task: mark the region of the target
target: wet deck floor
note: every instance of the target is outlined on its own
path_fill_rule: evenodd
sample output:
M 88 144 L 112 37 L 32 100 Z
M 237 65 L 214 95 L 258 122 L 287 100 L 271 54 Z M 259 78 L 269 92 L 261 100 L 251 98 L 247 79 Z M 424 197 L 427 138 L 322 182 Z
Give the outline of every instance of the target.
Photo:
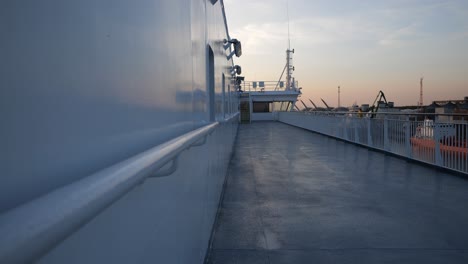
M 209 263 L 443 263 L 468 263 L 468 180 L 413 163 L 277 122 L 263 122 L 240 126 L 238 138 L 230 168 L 221 209 L 215 230 Z

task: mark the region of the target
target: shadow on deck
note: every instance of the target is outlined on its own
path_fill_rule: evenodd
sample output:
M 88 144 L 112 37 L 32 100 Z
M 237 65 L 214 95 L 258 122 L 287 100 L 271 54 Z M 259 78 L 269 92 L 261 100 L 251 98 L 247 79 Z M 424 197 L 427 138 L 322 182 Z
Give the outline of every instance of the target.
M 336 140 L 277 122 L 263 122 L 240 126 L 238 138 L 230 168 L 223 200 L 215 229 L 212 247 L 208 263 L 434 263 L 468 263 L 468 181 L 424 166 Z

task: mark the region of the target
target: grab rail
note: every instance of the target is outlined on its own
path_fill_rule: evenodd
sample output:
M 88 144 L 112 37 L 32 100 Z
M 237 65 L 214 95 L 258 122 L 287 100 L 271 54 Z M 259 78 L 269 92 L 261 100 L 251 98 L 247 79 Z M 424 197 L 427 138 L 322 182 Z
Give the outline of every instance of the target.
M 41 256 L 64 239 L 89 221 L 105 208 L 124 195 L 169 162 L 173 161 L 176 167 L 178 154 L 194 145 L 199 145 L 200 140 L 204 141 L 205 137 L 211 133 L 220 123 L 215 122 L 178 137 L 135 156 L 98 172 L 81 180 L 61 188 L 12 210 L 0 216 L 0 263 L 19 263 L 30 262 Z

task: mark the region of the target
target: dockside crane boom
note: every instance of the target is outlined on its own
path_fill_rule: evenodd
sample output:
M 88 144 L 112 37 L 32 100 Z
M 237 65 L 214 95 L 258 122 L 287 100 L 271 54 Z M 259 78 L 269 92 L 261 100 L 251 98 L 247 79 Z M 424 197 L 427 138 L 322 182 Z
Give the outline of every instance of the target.
M 309 111 L 312 109 L 306 105 L 301 99 L 300 101 L 303 105 L 305 107 L 303 111 Z
M 324 101 L 325 100 L 321 98 L 322 102 L 324 103 L 328 110 L 329 111 L 333 110 L 331 109 L 333 108 L 329 107 L 329 105 Z
M 387 100 L 383 91 L 380 90 L 375 99 L 373 104 L 370 108 L 370 112 L 374 112 L 373 113 L 377 112 L 379 108 L 380 102 L 384 102 L 386 106 L 388 104 Z
M 318 110 L 318 108 L 315 104 L 310 98 L 309 100 L 316 110 Z

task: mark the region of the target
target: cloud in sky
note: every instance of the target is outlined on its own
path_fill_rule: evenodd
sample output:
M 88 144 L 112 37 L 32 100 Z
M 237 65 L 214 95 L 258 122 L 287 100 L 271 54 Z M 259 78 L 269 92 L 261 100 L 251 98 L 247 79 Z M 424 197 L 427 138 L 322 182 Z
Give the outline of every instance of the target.
M 358 40 L 367 40 L 377 44 L 388 45 L 395 43 L 400 43 L 406 39 L 414 38 L 435 33 L 441 27 L 448 26 L 444 30 L 448 33 L 452 32 L 465 33 L 468 28 L 468 7 L 463 9 L 464 5 L 457 5 L 457 1 L 451 1 L 435 2 L 421 5 L 417 5 L 418 1 L 406 1 L 399 7 L 378 5 L 361 9 L 349 10 L 354 12 L 322 14 L 307 13 L 308 4 L 304 4 L 304 9 L 296 8 L 300 13 L 290 15 L 291 35 L 293 39 L 306 41 L 312 44 L 319 44 Z M 236 27 L 232 27 L 232 34 L 243 36 L 247 43 L 254 42 L 267 42 L 284 40 L 287 36 L 287 17 L 285 8 L 284 1 L 263 1 L 249 2 L 244 6 L 241 1 L 235 1 L 235 6 L 242 6 L 242 18 L 234 17 Z M 226 5 L 230 6 L 234 1 L 228 0 Z M 291 1 L 290 5 L 294 5 L 295 1 Z
M 468 46 L 468 0 L 396 0 L 392 1 L 378 0 L 357 0 L 327 1 L 289 0 L 291 44 L 297 49 L 296 74 L 301 76 L 303 85 L 316 87 L 314 92 L 328 93 L 328 90 L 320 91 L 320 86 L 345 81 L 359 75 L 362 85 L 357 81 L 350 88 L 360 92 L 372 91 L 367 85 L 378 82 L 373 78 L 385 76 L 396 92 L 407 90 L 412 84 L 402 82 L 403 77 L 413 76 L 417 79 L 423 74 L 430 75 L 454 97 L 461 97 L 468 86 L 468 53 L 464 47 Z M 277 79 L 278 63 L 283 64 L 284 51 L 287 46 L 287 17 L 285 0 L 262 0 L 258 1 L 236 0 L 225 0 L 229 25 L 231 34 L 243 42 L 244 56 L 238 60 L 244 68 L 248 80 L 250 76 L 267 79 Z M 302 72 L 321 72 L 321 77 L 300 73 Z M 414 98 L 403 99 L 413 104 Z M 467 72 L 464 76 L 460 72 Z

